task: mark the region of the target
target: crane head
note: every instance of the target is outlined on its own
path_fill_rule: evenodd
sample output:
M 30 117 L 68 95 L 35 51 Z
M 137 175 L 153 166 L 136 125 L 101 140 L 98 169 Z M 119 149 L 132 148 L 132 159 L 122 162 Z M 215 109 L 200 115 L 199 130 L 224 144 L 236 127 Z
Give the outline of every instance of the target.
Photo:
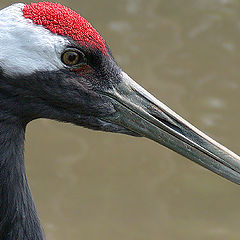
M 200 131 L 178 115 L 136 83 L 117 65 L 106 42 L 96 30 L 81 16 L 68 8 L 56 3 L 41 2 L 29 4 L 15 4 L 0 11 L 0 44 L 1 48 L 0 57 L 0 105 L 1 113 L 7 119 L 20 121 L 24 126 L 33 119 L 42 118 L 47 118 L 70 123 L 97 130 L 122 133 L 149 138 L 169 148 L 233 182 L 240 184 L 240 158 L 235 154 Z

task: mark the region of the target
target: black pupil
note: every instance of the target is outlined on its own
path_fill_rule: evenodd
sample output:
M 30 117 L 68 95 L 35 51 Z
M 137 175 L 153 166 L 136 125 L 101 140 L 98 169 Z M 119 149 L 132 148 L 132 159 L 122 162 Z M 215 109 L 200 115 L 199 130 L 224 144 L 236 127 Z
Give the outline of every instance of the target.
M 72 53 L 68 53 L 68 58 L 69 62 L 75 62 L 77 57 L 77 53 L 71 52 Z

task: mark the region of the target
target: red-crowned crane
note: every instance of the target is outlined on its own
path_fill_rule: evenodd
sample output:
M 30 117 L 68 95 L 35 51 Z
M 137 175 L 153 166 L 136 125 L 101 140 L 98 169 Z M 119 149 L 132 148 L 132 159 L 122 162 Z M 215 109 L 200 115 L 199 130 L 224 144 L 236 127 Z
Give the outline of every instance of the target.
M 201 132 L 175 113 L 137 84 L 125 73 L 121 69 L 114 60 L 109 48 L 105 41 L 98 33 L 85 19 L 75 12 L 59 4 L 43 2 L 28 4 L 15 4 L 0 11 L 0 43 L 1 47 L 0 56 L 0 240 L 43 240 L 44 236 L 27 181 L 24 164 L 24 138 L 26 125 L 34 119 L 45 118 L 66 122 L 97 130 L 147 137 L 171 149 L 231 181 L 240 184 L 240 158 L 235 154 Z

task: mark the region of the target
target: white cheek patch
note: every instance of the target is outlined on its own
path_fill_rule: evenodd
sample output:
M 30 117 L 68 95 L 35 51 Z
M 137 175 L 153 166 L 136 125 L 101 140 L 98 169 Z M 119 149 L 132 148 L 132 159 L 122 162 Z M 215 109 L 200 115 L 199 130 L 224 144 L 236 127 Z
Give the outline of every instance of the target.
M 30 74 L 36 71 L 52 71 L 64 68 L 64 65 L 61 60 L 61 54 L 67 45 L 69 45 L 69 41 L 65 37 L 54 34 L 42 26 L 33 24 L 31 20 L 27 19 L 23 16 L 22 9 L 25 5 L 20 3 L 19 4 L 15 4 L 0 11 L 0 66 L 6 75 Z

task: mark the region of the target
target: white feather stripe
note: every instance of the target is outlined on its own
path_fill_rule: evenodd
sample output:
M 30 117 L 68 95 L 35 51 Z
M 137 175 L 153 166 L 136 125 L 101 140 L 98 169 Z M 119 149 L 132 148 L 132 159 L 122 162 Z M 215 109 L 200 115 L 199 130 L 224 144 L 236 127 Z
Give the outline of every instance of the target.
M 64 67 L 64 65 L 61 60 L 61 54 L 67 45 L 69 45 L 69 41 L 66 37 L 54 34 L 42 26 L 33 24 L 32 20 L 26 19 L 23 15 L 22 10 L 25 4 L 18 3 L 10 6 L 0 11 L 0 66 L 5 74 L 12 76 L 20 74 L 30 74 L 36 71 L 52 71 L 60 69 Z

